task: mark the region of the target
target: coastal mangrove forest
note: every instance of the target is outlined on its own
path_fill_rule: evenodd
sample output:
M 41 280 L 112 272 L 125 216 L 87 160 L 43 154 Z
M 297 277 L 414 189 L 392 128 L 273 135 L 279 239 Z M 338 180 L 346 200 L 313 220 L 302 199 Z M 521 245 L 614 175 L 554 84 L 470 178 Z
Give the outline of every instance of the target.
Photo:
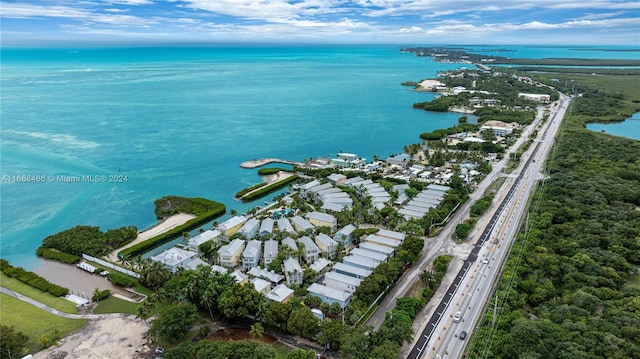
M 133 226 L 122 227 L 114 229 L 110 229 L 105 232 L 101 231 L 99 227 L 93 226 L 80 225 L 49 236 L 44 239 L 41 247 L 36 250 L 38 255 L 53 259 L 58 259 L 64 262 L 67 256 L 53 254 L 53 250 L 79 257 L 84 253 L 93 256 L 102 256 L 134 240 L 137 236 L 137 228 Z
M 494 297 L 485 316 L 481 318 L 479 331 L 472 336 L 467 355 L 473 358 L 638 358 L 640 345 L 640 227 L 640 142 L 584 129 L 587 123 L 619 121 L 640 110 L 639 73 L 632 76 L 591 76 L 582 74 L 553 73 L 552 69 L 546 69 L 546 74 L 536 74 L 540 80 L 559 86 L 561 90 L 576 94 L 566 116 L 547 164 L 548 177 L 534 194 L 528 220 L 529 225 L 518 236 Z

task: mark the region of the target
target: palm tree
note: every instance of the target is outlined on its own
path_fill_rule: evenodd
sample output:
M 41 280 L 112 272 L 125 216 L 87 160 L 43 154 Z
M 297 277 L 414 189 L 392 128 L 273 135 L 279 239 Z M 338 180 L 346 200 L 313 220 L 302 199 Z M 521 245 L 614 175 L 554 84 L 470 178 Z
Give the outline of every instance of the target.
M 255 340 L 259 339 L 262 337 L 264 330 L 263 326 L 262 326 L 259 322 L 252 325 L 251 326 L 250 331 L 251 337 Z
M 205 290 L 203 294 L 200 299 L 200 304 L 208 309 L 211 319 L 213 320 L 212 308 L 217 307 L 217 299 L 219 294 L 218 289 L 214 281 L 211 281 Z
M 141 320 L 146 320 L 150 315 L 155 308 L 155 304 L 148 299 L 141 303 L 141 304 L 136 310 L 136 318 L 143 319 Z

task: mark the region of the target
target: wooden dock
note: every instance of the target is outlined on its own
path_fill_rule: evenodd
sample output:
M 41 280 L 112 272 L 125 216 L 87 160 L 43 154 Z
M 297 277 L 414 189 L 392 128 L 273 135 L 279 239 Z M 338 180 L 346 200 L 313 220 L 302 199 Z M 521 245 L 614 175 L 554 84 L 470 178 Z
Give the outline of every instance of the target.
M 261 167 L 268 164 L 273 163 L 280 163 L 289 165 L 300 166 L 305 164 L 302 163 L 291 161 L 275 158 L 262 158 L 255 160 L 242 162 L 240 165 L 241 168 L 251 169 Z

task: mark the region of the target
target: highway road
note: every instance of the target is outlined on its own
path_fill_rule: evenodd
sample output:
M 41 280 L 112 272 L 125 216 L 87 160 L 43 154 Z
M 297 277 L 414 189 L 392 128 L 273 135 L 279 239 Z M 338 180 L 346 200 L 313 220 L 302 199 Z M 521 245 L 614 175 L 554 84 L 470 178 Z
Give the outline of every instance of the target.
M 541 173 L 546 158 L 553 145 L 554 139 L 570 101 L 569 97 L 561 95 L 558 106 L 551 106 L 550 118 L 541 126 L 534 144 L 524 155 L 519 166 L 503 185 L 494 202 L 499 203 L 482 232 L 471 240 L 476 242 L 461 269 L 424 329 L 417 339 L 407 358 L 459 358 L 463 355 L 468 339 L 481 315 L 485 304 L 489 299 L 503 265 L 509 253 L 513 241 L 519 230 L 522 219 L 527 210 L 530 196 L 535 188 L 537 181 L 544 178 Z M 462 316 L 460 322 L 454 323 L 453 318 L 458 310 Z M 468 334 L 464 340 L 460 340 L 459 335 L 463 331 Z

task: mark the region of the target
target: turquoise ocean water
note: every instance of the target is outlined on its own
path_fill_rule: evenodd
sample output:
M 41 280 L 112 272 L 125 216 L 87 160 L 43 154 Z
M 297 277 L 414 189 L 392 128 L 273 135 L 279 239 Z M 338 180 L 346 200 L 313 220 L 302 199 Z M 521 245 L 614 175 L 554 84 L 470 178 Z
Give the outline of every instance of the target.
M 632 117 L 622 122 L 610 123 L 603 124 L 601 123 L 593 123 L 587 124 L 587 129 L 598 132 L 604 132 L 613 135 L 621 137 L 625 137 L 637 140 L 640 140 L 640 112 L 632 115 Z
M 354 152 L 367 158 L 401 152 L 404 145 L 418 142 L 420 133 L 456 124 L 460 114 L 436 114 L 412 109 L 412 103 L 432 99 L 430 94 L 412 92 L 399 84 L 404 81 L 416 81 L 435 76 L 437 71 L 459 67 L 454 64 L 442 64 L 401 52 L 398 46 L 215 46 L 209 47 L 72 48 L 2 49 L 1 86 L 1 202 L 0 255 L 14 264 L 31 269 L 40 265 L 34 251 L 44 237 L 79 224 L 96 225 L 104 229 L 133 224 L 142 229 L 154 224 L 153 199 L 169 194 L 204 197 L 225 203 L 228 208 L 242 212 L 265 201 L 243 204 L 232 199 L 235 192 L 260 181 L 255 170 L 243 170 L 238 166 L 243 161 L 264 157 L 276 157 L 293 160 L 332 155 L 340 151 Z M 127 176 L 127 183 L 60 183 L 59 176 Z M 46 183 L 10 183 L 14 176 L 46 176 Z M 604 58 L 637 58 L 638 52 L 596 52 Z M 585 52 L 558 48 L 540 48 L 541 53 L 554 52 L 565 58 L 567 52 L 586 58 Z M 518 56 L 537 52 L 536 48 L 518 48 Z

